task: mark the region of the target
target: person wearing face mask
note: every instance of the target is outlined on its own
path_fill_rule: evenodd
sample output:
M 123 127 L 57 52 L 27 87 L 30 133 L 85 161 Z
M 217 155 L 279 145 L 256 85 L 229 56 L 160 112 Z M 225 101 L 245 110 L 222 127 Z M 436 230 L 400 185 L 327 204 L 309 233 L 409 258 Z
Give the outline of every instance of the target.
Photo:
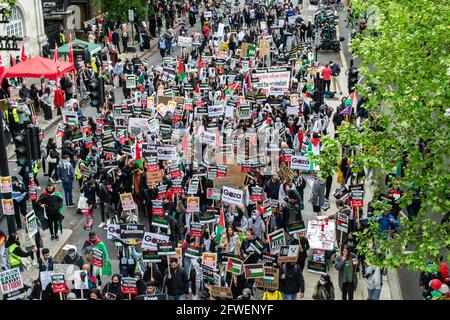
M 329 275 L 321 275 L 321 276 L 314 289 L 312 297 L 315 300 L 335 300 L 335 296 L 333 283 L 331 282 L 330 277 Z
M 60 238 L 57 234 L 59 228 L 62 232 L 62 220 L 63 200 L 60 192 L 56 190 L 55 186 L 51 183 L 49 183 L 46 188 L 41 195 L 37 203 L 40 207 L 44 209 L 44 215 L 47 220 L 51 235 L 51 240 L 57 240 Z
M 11 233 L 5 243 L 5 247 L 8 254 L 8 261 L 10 268 L 19 268 L 21 272 L 24 270 L 21 259 L 22 258 L 30 257 L 34 262 L 34 254 L 37 250 L 36 246 L 33 246 L 31 251 L 24 251 L 20 246 L 19 237 L 17 233 Z
M 80 269 L 82 269 L 82 268 L 85 263 L 85 261 L 83 257 L 77 252 L 77 248 L 75 246 L 71 246 L 67 253 L 62 259 L 60 263 L 63 264 L 71 264 L 76 266 Z
M 242 295 L 237 298 L 239 300 L 257 300 L 253 297 L 252 290 L 249 288 L 244 288 L 242 292 Z
M 121 276 L 118 274 L 114 274 L 112 277 L 110 282 L 105 285 L 102 291 L 103 296 L 104 296 L 109 300 L 123 300 L 124 297 L 123 297 L 121 285 Z M 114 297 L 115 295 L 115 299 L 111 299 Z
M 266 228 L 263 220 L 256 210 L 252 210 L 251 217 L 248 221 L 248 231 L 253 230 L 255 237 L 260 239 L 264 239 L 265 231 Z

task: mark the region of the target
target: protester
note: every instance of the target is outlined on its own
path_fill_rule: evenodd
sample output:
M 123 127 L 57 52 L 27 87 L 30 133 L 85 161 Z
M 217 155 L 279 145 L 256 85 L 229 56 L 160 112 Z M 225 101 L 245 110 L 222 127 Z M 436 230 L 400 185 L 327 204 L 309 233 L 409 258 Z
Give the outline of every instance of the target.
M 179 264 L 177 258 L 170 258 L 170 266 L 166 272 L 165 277 L 165 285 L 167 288 L 168 300 L 185 300 L 185 297 L 187 297 L 189 292 L 188 285 L 188 276 L 186 272 Z
M 51 240 L 59 240 L 58 231 L 60 229 L 62 233 L 62 221 L 63 201 L 62 197 L 59 191 L 57 191 L 53 183 L 49 183 L 42 193 L 38 201 L 38 203 L 43 210 L 50 230 L 51 236 Z
M 353 259 L 356 257 L 349 251 L 348 247 L 344 246 L 341 248 L 340 255 L 336 256 L 335 266 L 339 273 L 338 277 L 339 279 L 339 287 L 342 293 L 342 300 L 353 300 L 353 296 L 357 286 L 357 266 Z
M 312 298 L 315 300 L 335 300 L 334 288 L 333 284 L 330 279 L 330 277 L 327 273 L 327 275 L 321 275 L 321 276 L 314 289 Z
M 21 272 L 24 271 L 23 261 L 22 258 L 32 257 L 31 258 L 33 262 L 33 265 L 37 265 L 37 263 L 34 259 L 34 254 L 37 250 L 36 246 L 33 246 L 31 251 L 25 251 L 21 248 L 18 233 L 11 233 L 5 243 L 5 248 L 8 255 L 8 260 L 7 262 L 10 268 L 19 268 Z

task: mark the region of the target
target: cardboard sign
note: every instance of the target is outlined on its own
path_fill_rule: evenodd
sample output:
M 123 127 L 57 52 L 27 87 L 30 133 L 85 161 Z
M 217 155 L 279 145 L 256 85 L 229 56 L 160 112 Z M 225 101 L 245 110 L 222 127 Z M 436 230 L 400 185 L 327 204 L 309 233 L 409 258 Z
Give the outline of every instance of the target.
M 270 267 L 264 266 L 264 277 L 259 279 L 256 279 L 255 284 L 257 288 L 262 289 L 278 289 L 279 285 L 279 269 L 277 268 Z
M 143 224 L 122 224 L 120 225 L 121 235 L 121 240 L 129 240 L 142 241 L 145 232 L 145 228 Z
M 233 299 L 231 288 L 229 287 L 215 286 L 213 285 L 209 287 L 211 296 L 221 299 Z
M 191 237 L 197 237 L 201 238 L 203 235 L 203 225 L 200 223 L 198 223 L 192 222 L 190 226 L 190 231 L 189 233 Z
M 222 199 L 222 201 L 226 203 L 233 204 L 238 206 L 242 206 L 243 202 L 243 191 L 238 189 L 223 186 Z
M 264 265 L 262 264 L 246 264 L 248 265 L 244 265 L 244 274 L 246 279 L 259 279 L 264 278 Z
M 54 293 L 63 293 L 67 291 L 68 290 L 65 279 L 65 275 L 61 273 L 55 274 L 54 272 L 51 277 L 53 294 Z
M 152 250 L 152 251 L 143 250 L 142 253 L 142 259 L 144 262 L 153 263 L 161 263 L 162 261 L 161 257 L 160 256 L 157 251 Z
M 339 213 L 338 215 L 337 224 L 337 230 L 347 233 L 348 231 L 348 221 L 349 219 L 347 215 L 343 213 Z
M 279 253 L 278 262 L 280 263 L 291 262 L 296 263 L 298 258 L 299 252 L 299 246 L 297 245 L 290 245 L 286 246 L 281 246 Z
M 182 264 L 183 258 L 183 254 L 182 250 L 184 250 L 180 247 L 176 247 L 175 250 L 176 253 L 174 254 L 168 255 L 170 260 L 170 258 L 176 258 L 178 262 L 178 263 Z
M 77 125 L 78 123 L 78 116 L 77 112 L 73 111 L 63 111 L 62 114 L 63 120 L 65 124 L 73 125 Z
M 295 170 L 308 171 L 313 170 L 313 166 L 312 162 L 307 158 L 309 157 L 301 156 L 292 156 L 291 159 L 291 169 Z
M 11 193 L 12 191 L 12 180 L 10 176 L 6 177 L 0 177 L 0 193 Z
M 306 231 L 306 229 L 304 221 L 299 221 L 295 222 L 288 224 L 288 234 L 290 235 Z
M 136 279 L 132 277 L 125 277 L 123 278 L 122 279 L 122 293 L 125 295 L 137 295 L 138 291 L 137 288 Z
M 120 199 L 123 209 L 123 211 L 127 211 L 134 210 L 136 207 L 133 197 L 131 193 L 127 193 L 123 194 L 120 194 Z
M 90 289 L 89 288 L 89 282 L 88 284 L 89 277 L 88 272 L 85 270 L 75 270 L 74 273 L 74 288 L 78 290 Z
M 163 181 L 163 174 L 161 170 L 156 170 L 158 171 L 146 171 L 146 180 L 147 186 L 151 186 L 155 184 Z
M 170 241 L 169 240 L 169 236 L 155 233 L 147 232 L 145 232 L 141 246 L 142 249 L 145 250 L 154 251 L 158 250 L 157 245 L 158 243 L 162 243 Z
M 35 235 L 38 231 L 37 217 L 36 216 L 34 210 L 31 210 L 25 217 L 26 225 L 26 229 L 29 236 L 31 237 Z
M 198 197 L 188 197 L 187 200 L 187 209 L 186 207 L 187 212 L 199 212 L 200 210 L 200 198 Z
M 284 229 L 279 229 L 269 234 L 269 239 L 270 253 L 274 254 L 278 254 L 280 250 L 281 246 L 285 245 L 286 243 L 284 231 Z
M 362 184 L 358 184 L 360 185 L 354 185 L 350 186 L 351 200 L 351 206 L 355 208 L 361 208 L 363 207 L 364 193 L 364 185 Z
M 217 253 L 205 252 L 203 252 L 202 255 L 202 264 L 207 266 L 213 269 L 214 270 L 216 270 L 217 266 Z
M 0 272 L 0 279 L 1 291 L 3 295 L 7 294 L 12 292 L 23 288 L 24 287 L 21 275 L 20 269 L 18 268 L 13 268 L 8 270 Z
M 235 258 L 229 257 L 228 260 L 226 268 L 226 271 L 231 273 L 233 274 L 240 275 L 242 272 L 243 265 L 241 260 L 237 258 Z

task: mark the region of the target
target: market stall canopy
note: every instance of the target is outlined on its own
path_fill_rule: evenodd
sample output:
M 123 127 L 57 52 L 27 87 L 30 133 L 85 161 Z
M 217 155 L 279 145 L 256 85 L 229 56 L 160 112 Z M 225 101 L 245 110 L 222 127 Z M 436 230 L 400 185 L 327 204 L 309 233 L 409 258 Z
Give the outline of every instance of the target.
M 101 46 L 97 44 L 85 41 L 78 39 L 76 39 L 72 41 L 72 46 L 75 47 L 78 45 L 83 45 L 87 46 L 90 54 L 92 55 L 101 50 Z M 66 43 L 58 48 L 58 52 L 60 56 L 63 55 L 68 55 L 69 47 L 69 43 Z
M 56 64 L 53 60 L 41 57 L 36 57 L 19 63 L 8 69 L 4 75 L 4 77 L 9 78 L 39 78 L 43 77 L 47 79 L 54 80 L 59 76 L 58 73 Z M 66 62 L 64 61 L 60 61 L 60 75 L 75 69 L 73 63 Z

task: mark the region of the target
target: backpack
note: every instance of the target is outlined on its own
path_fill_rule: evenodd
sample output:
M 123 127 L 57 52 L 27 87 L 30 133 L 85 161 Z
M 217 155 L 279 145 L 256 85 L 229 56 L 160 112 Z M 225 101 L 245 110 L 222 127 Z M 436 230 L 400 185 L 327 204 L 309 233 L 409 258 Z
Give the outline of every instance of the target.
M 166 44 L 165 39 L 161 39 L 159 42 L 159 48 L 162 49 L 166 49 Z

